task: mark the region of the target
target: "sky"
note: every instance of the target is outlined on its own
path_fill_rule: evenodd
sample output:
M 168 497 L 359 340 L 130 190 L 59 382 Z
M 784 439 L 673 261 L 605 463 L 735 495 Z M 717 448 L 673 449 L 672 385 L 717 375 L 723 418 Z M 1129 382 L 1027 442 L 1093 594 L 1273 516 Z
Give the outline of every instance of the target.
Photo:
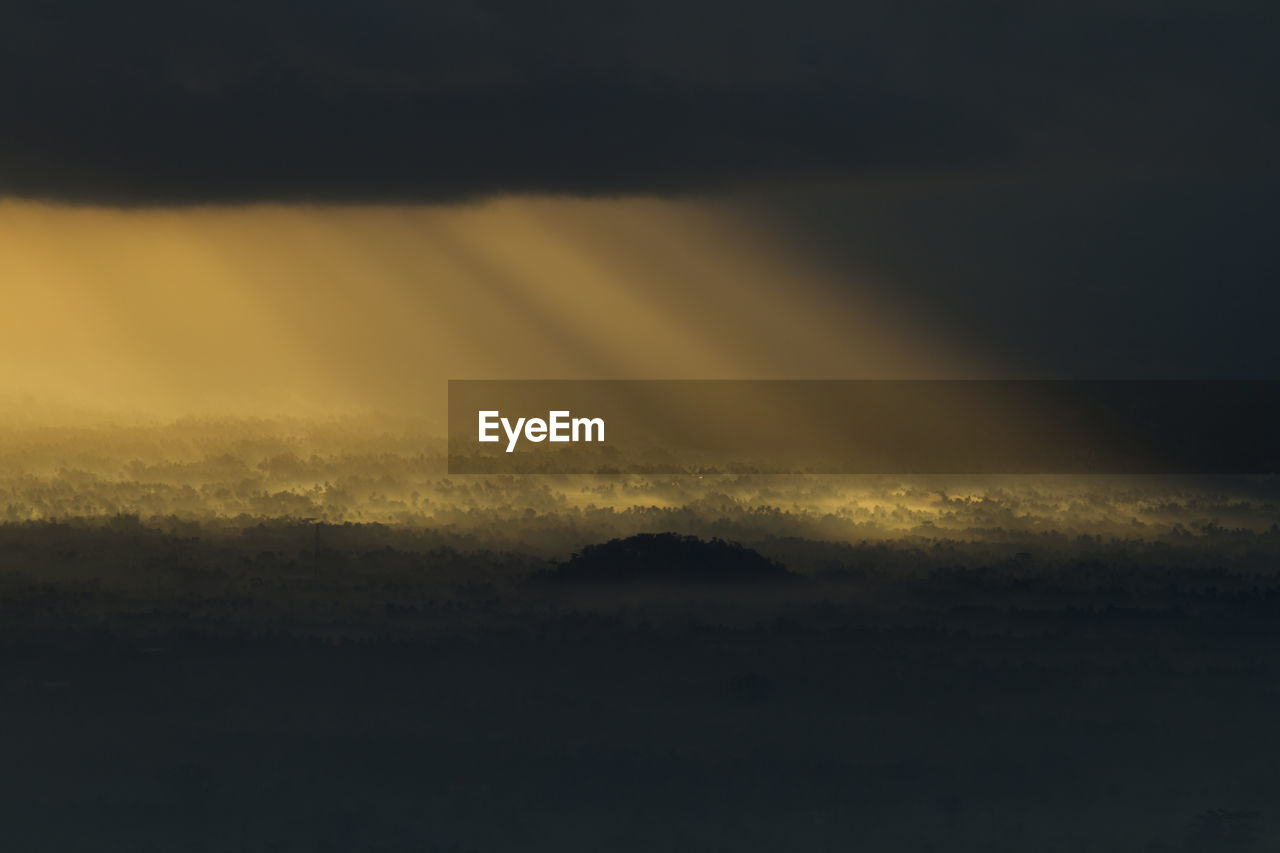
M 1261 2 L 831 2 L 417 3 L 265 3 L 11 2 L 0 13 L 0 169 L 0 396 L 151 413 L 410 410 L 437 405 L 446 378 L 1276 378 L 1277 261 L 1272 238 L 1280 209 L 1280 64 L 1276 60 L 1277 6 Z
M 861 291 L 725 207 L 706 202 L 510 198 L 463 206 L 323 207 L 272 206 L 165 209 L 68 208 L 19 202 L 0 203 L 0 278 L 8 282 L 10 310 L 0 315 L 0 382 L 27 399 L 114 412 L 229 414 L 428 413 L 443 404 L 449 378 L 876 378 L 903 372 L 922 379 L 944 369 L 957 377 L 978 368 L 972 356 L 959 360 L 930 333 L 868 286 Z

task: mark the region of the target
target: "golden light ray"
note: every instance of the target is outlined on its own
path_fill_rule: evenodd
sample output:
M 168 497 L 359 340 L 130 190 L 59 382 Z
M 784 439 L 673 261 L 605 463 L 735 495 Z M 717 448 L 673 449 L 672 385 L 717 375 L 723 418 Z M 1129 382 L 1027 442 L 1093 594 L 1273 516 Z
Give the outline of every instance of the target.
M 261 207 L 123 211 L 8 202 L 0 204 L 0 274 L 6 310 L 0 315 L 0 395 L 114 411 L 243 415 L 350 413 L 356 411 L 439 412 L 447 378 L 868 378 L 979 374 L 975 353 L 961 353 L 894 311 L 892 300 L 839 271 L 823 269 L 722 204 L 692 200 L 539 198 L 450 207 Z

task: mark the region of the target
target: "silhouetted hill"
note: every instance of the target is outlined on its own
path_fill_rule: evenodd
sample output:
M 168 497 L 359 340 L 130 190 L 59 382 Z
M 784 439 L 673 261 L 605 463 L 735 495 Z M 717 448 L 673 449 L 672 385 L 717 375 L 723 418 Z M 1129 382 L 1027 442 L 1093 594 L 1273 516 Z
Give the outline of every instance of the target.
M 671 533 L 634 535 L 588 546 L 567 561 L 559 564 L 548 575 L 550 579 L 565 581 L 605 580 L 616 581 L 710 582 L 771 581 L 797 579 L 784 566 L 743 545 L 716 538 L 708 540 Z

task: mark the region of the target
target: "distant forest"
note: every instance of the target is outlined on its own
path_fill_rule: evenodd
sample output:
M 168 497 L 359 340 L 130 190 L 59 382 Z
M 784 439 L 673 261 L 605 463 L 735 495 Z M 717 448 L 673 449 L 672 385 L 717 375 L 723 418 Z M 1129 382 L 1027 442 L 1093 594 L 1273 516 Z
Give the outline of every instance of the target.
M 0 700 L 9 733 L 0 742 L 14 771 L 0 781 L 0 824 L 15 850 L 201 851 L 810 850 L 1209 853 L 1274 850 L 1280 841 L 1280 677 L 1280 487 L 1275 479 L 719 477 L 447 477 L 441 444 L 408 429 L 379 433 L 357 422 L 185 422 L 167 425 L 51 429 L 9 425 L 0 443 Z

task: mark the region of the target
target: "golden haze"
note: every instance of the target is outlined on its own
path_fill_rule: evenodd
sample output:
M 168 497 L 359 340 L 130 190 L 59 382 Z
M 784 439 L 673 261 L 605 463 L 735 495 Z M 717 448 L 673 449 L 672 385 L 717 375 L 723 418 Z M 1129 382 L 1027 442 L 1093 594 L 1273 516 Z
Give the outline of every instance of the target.
M 7 309 L 0 316 L 0 392 L 14 411 L 39 405 L 164 417 L 192 414 L 229 416 L 324 415 L 378 411 L 441 417 L 448 378 L 907 378 L 978 374 L 974 353 L 960 353 L 911 321 L 880 289 L 817 265 L 729 203 L 704 200 L 526 198 L 444 207 L 322 207 L 288 206 L 122 210 L 0 202 L 0 275 Z

